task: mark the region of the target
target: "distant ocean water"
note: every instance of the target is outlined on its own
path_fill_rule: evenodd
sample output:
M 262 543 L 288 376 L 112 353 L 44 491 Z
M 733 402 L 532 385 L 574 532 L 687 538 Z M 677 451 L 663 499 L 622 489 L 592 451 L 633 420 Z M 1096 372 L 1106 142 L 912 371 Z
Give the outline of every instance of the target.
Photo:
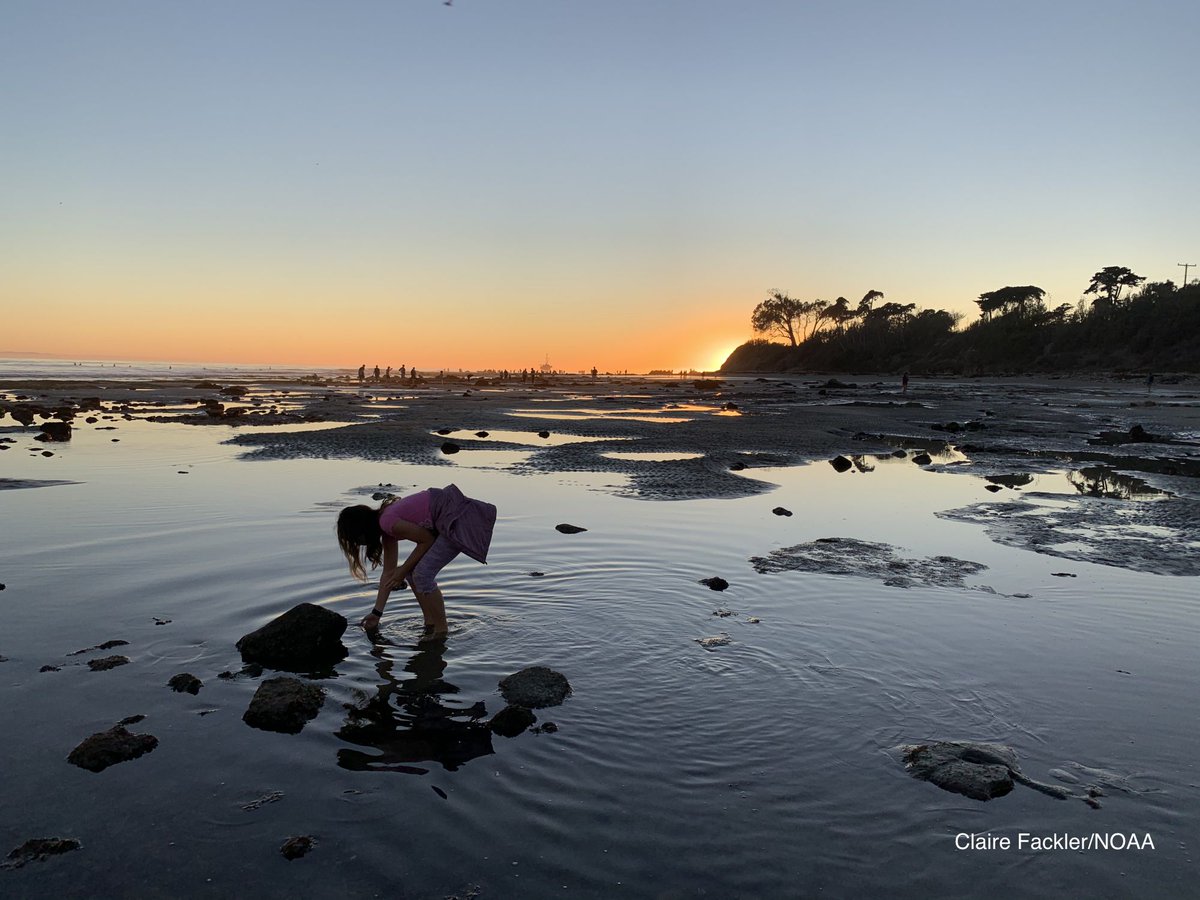
M 351 369 L 340 369 L 261 364 L 200 363 L 192 362 L 181 363 L 120 360 L 84 360 L 0 358 L 0 378 L 87 379 L 189 377 L 231 377 L 253 375 L 265 375 L 273 377 L 300 377 L 314 374 L 329 377 L 351 374 Z

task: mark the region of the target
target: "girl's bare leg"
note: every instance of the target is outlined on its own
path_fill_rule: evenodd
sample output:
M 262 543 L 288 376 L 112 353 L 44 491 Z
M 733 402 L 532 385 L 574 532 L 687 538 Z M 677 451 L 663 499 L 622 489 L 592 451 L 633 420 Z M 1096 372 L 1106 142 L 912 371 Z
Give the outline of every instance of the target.
M 443 593 L 437 588 L 430 592 L 414 592 L 423 613 L 426 632 L 435 636 L 441 636 L 446 634 L 448 630 Z

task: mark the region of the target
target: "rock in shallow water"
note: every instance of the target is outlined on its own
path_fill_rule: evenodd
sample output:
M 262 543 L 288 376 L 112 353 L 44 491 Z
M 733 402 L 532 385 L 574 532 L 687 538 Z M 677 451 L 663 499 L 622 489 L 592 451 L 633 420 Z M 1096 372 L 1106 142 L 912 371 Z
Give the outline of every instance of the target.
M 168 682 L 168 686 L 177 692 L 187 692 L 191 694 L 196 695 L 203 684 L 200 679 L 189 673 L 179 673 L 171 678 Z
M 79 841 L 73 839 L 51 838 L 35 838 L 27 841 L 19 847 L 9 853 L 5 861 L 0 862 L 0 869 L 15 869 L 20 868 L 30 862 L 43 861 L 53 856 L 80 849 L 81 845 Z
M 307 854 L 317 843 L 314 837 L 309 835 L 291 837 L 285 841 L 280 850 L 283 856 L 290 861 L 301 857 Z
M 563 523 L 556 526 L 556 530 L 564 534 L 573 534 L 586 532 L 588 529 L 570 524 Z
M 245 663 L 256 663 L 274 668 L 292 671 L 304 671 L 332 666 L 346 657 L 349 652 L 340 639 L 347 626 L 347 620 L 341 615 L 311 603 L 303 603 L 293 608 L 257 630 L 241 638 L 236 645 Z
M 509 705 L 494 716 L 488 724 L 492 731 L 499 735 L 507 737 L 514 737 L 522 733 L 536 722 L 536 716 L 530 709 L 517 705 Z
M 130 663 L 130 658 L 119 655 L 115 655 L 96 659 L 88 660 L 88 666 L 93 671 L 104 671 Z
M 252 727 L 272 732 L 295 734 L 300 732 L 306 723 L 315 717 L 323 704 L 325 696 L 323 689 L 293 678 L 279 677 L 261 682 L 242 720 Z
M 153 735 L 132 733 L 122 726 L 118 725 L 106 731 L 93 734 L 78 745 L 68 756 L 68 762 L 93 772 L 99 772 L 112 765 L 137 758 L 156 749 L 159 740 Z
M 729 587 L 729 583 L 724 579 L 717 576 L 699 580 L 699 583 L 704 585 L 715 591 L 724 591 Z
M 982 801 L 1009 794 L 1015 781 L 1058 799 L 1065 799 L 1071 795 L 1067 790 L 1032 780 L 1020 770 L 1015 752 L 1009 747 L 997 744 L 954 741 L 943 741 L 902 747 L 904 765 L 914 777 L 931 782 L 944 790 Z
M 510 705 L 534 709 L 560 705 L 571 692 L 571 687 L 565 676 L 547 667 L 541 666 L 528 667 L 499 681 L 499 687 L 502 695 Z

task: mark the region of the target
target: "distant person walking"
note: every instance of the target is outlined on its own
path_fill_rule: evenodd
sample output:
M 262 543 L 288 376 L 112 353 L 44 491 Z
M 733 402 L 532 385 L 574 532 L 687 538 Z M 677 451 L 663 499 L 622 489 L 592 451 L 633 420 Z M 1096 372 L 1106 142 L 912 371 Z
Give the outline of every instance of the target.
M 495 505 L 467 497 L 452 483 L 442 489 L 430 488 L 399 498 L 389 498 L 376 508 L 361 504 L 345 508 L 339 514 L 336 526 L 338 542 L 354 577 L 366 581 L 365 563 L 383 567 L 374 607 L 360 623 L 368 631 L 378 627 L 391 592 L 409 584 L 423 613 L 425 632 L 423 639 L 444 637 L 448 630 L 443 594 L 437 584 L 437 574 L 461 552 L 485 564 L 497 515 Z M 401 564 L 398 549 L 400 541 L 409 541 L 416 545 Z
M 364 364 L 359 367 L 358 374 L 358 380 L 361 384 L 365 379 L 365 372 L 366 368 Z
M 391 381 L 391 373 L 392 369 L 391 366 L 387 366 L 384 378 L 385 381 Z
M 403 363 L 399 369 L 399 378 L 402 382 L 405 378 L 406 374 L 406 367 Z
M 1146 381 L 1147 393 L 1149 394 L 1152 390 L 1154 383 L 1155 377 L 1152 372 L 1148 374 Z
M 903 373 L 901 381 L 902 394 L 907 394 L 908 387 L 909 383 L 909 374 L 907 371 Z

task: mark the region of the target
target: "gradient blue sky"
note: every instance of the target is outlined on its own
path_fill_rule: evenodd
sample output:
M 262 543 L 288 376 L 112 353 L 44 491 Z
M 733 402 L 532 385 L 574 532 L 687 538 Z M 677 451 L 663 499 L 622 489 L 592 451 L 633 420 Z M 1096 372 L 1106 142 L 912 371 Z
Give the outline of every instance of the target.
M 467 368 L 538 365 L 628 370 L 709 366 L 750 335 L 749 311 L 774 288 L 808 300 L 884 290 L 887 299 L 974 313 L 977 294 L 1009 284 L 1040 284 L 1056 303 L 1076 301 L 1096 269 L 1123 264 L 1153 279 L 1181 279 L 1176 262 L 1199 262 L 1200 2 L 686 2 L 438 0 L 375 2 L 69 2 L 6 0 L 0 12 L 0 179 L 0 306 L 5 310 L 0 348 L 94 357 Z

